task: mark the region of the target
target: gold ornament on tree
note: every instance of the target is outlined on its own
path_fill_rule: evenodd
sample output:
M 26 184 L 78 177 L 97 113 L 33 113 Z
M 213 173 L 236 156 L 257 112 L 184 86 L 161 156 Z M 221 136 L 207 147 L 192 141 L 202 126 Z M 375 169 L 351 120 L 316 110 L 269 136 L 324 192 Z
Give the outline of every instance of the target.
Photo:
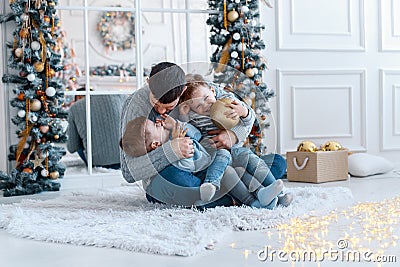
M 254 77 L 255 73 L 253 69 L 251 68 L 247 69 L 245 72 L 246 76 L 250 78 Z
M 227 19 L 231 22 L 232 22 L 236 21 L 239 17 L 239 13 L 237 11 L 233 10 L 229 12 L 228 11 Z
M 59 172 L 57 171 L 54 171 L 50 172 L 49 176 L 51 179 L 55 179 L 59 178 Z
M 41 62 L 35 62 L 33 65 L 36 72 L 42 72 L 44 69 L 44 64 Z
M 42 105 L 41 104 L 40 100 L 36 99 L 33 99 L 30 103 L 30 109 L 33 111 L 38 111 L 40 110 Z
M 303 141 L 298 145 L 297 150 L 297 151 L 302 152 L 316 152 L 317 150 L 317 146 L 311 141 Z

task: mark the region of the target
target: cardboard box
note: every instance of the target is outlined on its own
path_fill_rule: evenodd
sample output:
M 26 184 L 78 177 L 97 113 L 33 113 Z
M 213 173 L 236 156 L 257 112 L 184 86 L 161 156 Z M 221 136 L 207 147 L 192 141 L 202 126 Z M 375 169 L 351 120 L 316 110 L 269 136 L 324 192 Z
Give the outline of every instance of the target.
M 287 177 L 289 181 L 319 183 L 331 181 L 335 181 L 346 180 L 348 177 L 348 150 L 340 150 L 338 151 L 330 151 L 322 152 L 324 151 L 310 152 L 287 152 Z

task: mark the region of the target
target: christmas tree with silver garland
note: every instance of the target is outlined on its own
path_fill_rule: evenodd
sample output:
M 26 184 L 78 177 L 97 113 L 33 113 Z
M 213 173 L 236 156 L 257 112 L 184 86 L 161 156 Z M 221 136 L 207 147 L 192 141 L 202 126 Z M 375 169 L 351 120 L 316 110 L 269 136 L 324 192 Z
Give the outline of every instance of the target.
M 15 162 L 15 167 L 10 174 L 0 171 L 0 189 L 4 189 L 4 196 L 10 196 L 32 194 L 44 191 L 59 191 L 60 185 L 56 180 L 63 176 L 65 171 L 65 166 L 59 162 L 65 153 L 65 148 L 53 145 L 57 143 L 63 143 L 67 140 L 66 131 L 67 123 L 65 119 L 67 114 L 62 110 L 64 98 L 64 86 L 61 80 L 55 74 L 65 68 L 61 63 L 60 47 L 58 39 L 60 35 L 60 24 L 55 7 L 58 0 L 10 0 L 10 6 L 12 13 L 0 16 L 0 22 L 15 21 L 16 27 L 13 33 L 13 39 L 7 44 L 10 54 L 8 65 L 10 73 L 3 75 L 3 82 L 13 84 L 14 97 L 10 102 L 12 107 L 16 108 L 16 114 L 11 120 L 17 127 L 18 143 L 10 147 L 9 161 Z
M 259 4 L 258 0 L 208 0 L 210 10 L 220 11 L 218 14 L 210 14 L 206 24 L 211 26 L 210 34 L 211 32 L 210 42 L 217 47 L 210 58 L 212 62 L 218 63 L 214 69 L 214 81 L 225 86 L 226 90 L 234 92 L 254 109 L 257 115 L 257 119 L 249 136 L 247 144 L 255 153 L 260 154 L 266 153 L 266 147 L 263 142 L 263 137 L 264 129 L 270 125 L 266 120 L 270 110 L 267 105 L 268 100 L 274 95 L 273 91 L 268 88 L 262 77 L 263 70 L 267 68 L 266 61 L 261 52 L 265 47 L 261 34 L 264 27 L 259 21 Z M 270 7 L 269 1 L 262 1 Z

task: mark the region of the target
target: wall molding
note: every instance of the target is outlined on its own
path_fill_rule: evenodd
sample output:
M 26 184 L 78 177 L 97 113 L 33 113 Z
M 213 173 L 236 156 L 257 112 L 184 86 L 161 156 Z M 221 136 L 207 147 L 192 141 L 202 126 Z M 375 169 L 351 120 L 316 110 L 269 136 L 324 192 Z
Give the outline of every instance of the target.
M 354 91 L 352 86 L 344 86 L 326 85 L 321 86 L 292 86 L 291 89 L 292 112 L 292 138 L 295 139 L 320 138 L 348 138 L 354 136 L 354 117 L 352 112 L 354 108 L 353 103 L 353 97 Z M 296 120 L 295 112 L 296 102 L 296 93 L 295 95 L 296 90 L 339 90 L 347 90 L 349 94 L 349 114 L 348 112 L 349 120 L 349 133 L 335 133 L 327 135 L 326 134 L 314 135 L 310 134 L 306 135 L 301 135 L 297 133 L 297 129 L 296 125 L 298 124 Z
M 288 140 L 284 140 L 285 138 L 283 131 L 287 131 L 290 129 L 283 129 L 284 123 L 284 118 L 286 107 L 284 107 L 283 100 L 283 88 L 285 77 L 292 76 L 306 76 L 347 75 L 354 75 L 358 76 L 359 94 L 357 97 L 355 94 L 355 89 L 350 85 L 321 84 L 317 86 L 313 85 L 308 86 L 303 84 L 300 86 L 296 85 L 295 87 L 340 88 L 349 90 L 350 94 L 349 112 L 351 113 L 350 124 L 350 130 L 349 134 L 338 133 L 334 133 L 331 135 L 305 136 L 296 134 L 294 126 L 296 122 L 291 121 L 292 129 L 292 138 L 298 140 L 309 138 L 327 139 L 329 138 L 336 139 L 340 138 L 345 139 L 356 137 L 359 139 L 359 145 L 355 145 L 349 149 L 359 151 L 367 151 L 367 130 L 366 91 L 366 69 L 348 69 L 314 70 L 293 70 L 276 69 L 277 81 L 277 119 L 278 123 L 277 132 L 277 145 L 279 153 L 284 153 L 287 149 L 286 145 Z M 360 120 L 359 128 L 357 130 L 355 124 L 356 120 Z M 354 112 L 358 109 L 359 116 L 355 117 Z M 292 108 L 290 117 L 294 118 Z M 359 102 L 354 103 L 355 99 L 359 99 Z
M 349 23 L 348 24 L 348 32 L 336 32 L 331 33 L 327 32 L 302 32 L 296 31 L 296 26 L 294 22 L 294 15 L 293 0 L 289 2 L 276 0 L 275 3 L 275 23 L 277 28 L 276 35 L 276 43 L 277 51 L 331 51 L 344 52 L 348 51 L 355 52 L 359 51 L 362 52 L 366 50 L 365 43 L 366 43 L 365 36 L 364 0 L 348 0 L 348 10 L 347 14 Z M 288 26 L 284 26 L 283 17 L 289 17 L 290 21 Z M 286 39 L 291 37 L 298 38 L 302 40 L 292 41 L 285 40 L 285 33 L 286 29 Z M 354 10 L 354 1 L 357 1 L 359 10 Z M 335 39 L 336 46 L 332 46 L 332 42 L 331 38 Z M 296 43 L 307 43 L 307 46 L 300 46 Z M 289 15 L 283 16 L 283 12 L 289 12 Z M 358 28 L 353 24 L 354 21 L 357 21 Z M 358 14 L 358 20 L 354 18 L 355 14 Z M 289 8 L 282 6 L 290 4 Z M 322 44 L 316 44 L 316 40 Z
M 400 15 L 400 11 L 395 9 L 394 0 L 379 0 L 378 11 L 379 9 L 379 52 L 400 52 L 400 32 L 398 33 L 395 32 L 396 27 L 395 20 L 396 16 L 395 11 L 399 12 L 398 16 Z M 384 23 L 384 21 L 385 21 L 390 23 Z
M 395 129 L 400 128 L 400 124 L 398 127 L 398 120 L 400 115 L 395 112 L 398 108 L 400 110 L 400 101 L 397 103 L 397 97 L 400 97 L 400 70 L 390 69 L 380 69 L 380 114 L 382 118 L 380 121 L 380 139 L 379 137 L 380 149 L 382 151 L 400 151 L 400 133 Z M 387 115 L 385 108 L 388 104 L 391 105 L 390 112 L 392 114 L 392 118 L 389 123 L 389 125 L 385 122 L 385 118 Z M 397 83 L 388 84 L 388 76 L 398 76 L 398 80 Z M 390 101 L 386 101 L 387 97 L 387 93 L 391 94 Z M 390 143 L 389 137 L 396 140 L 394 142 L 392 139 L 392 144 L 387 144 Z

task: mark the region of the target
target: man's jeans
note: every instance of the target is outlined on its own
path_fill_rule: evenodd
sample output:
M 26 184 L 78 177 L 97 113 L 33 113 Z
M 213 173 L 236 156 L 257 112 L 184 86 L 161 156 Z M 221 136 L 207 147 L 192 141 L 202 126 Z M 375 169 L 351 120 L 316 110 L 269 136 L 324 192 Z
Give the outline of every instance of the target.
M 200 200 L 199 187 L 203 181 L 198 177 L 189 172 L 181 170 L 171 165 L 162 170 L 157 176 L 155 176 L 146 190 L 146 197 L 151 202 L 161 202 L 171 204 L 186 206 L 192 206 L 196 201 Z M 282 156 L 275 154 L 260 156 L 266 164 L 268 166 L 273 177 L 279 179 L 283 176 L 286 170 L 286 161 Z M 228 195 L 222 195 L 224 196 L 215 201 L 207 204 L 207 208 L 218 206 L 229 206 L 234 204 Z M 222 194 L 227 194 L 221 190 L 215 195 Z M 270 180 L 266 180 L 265 184 L 271 181 Z

